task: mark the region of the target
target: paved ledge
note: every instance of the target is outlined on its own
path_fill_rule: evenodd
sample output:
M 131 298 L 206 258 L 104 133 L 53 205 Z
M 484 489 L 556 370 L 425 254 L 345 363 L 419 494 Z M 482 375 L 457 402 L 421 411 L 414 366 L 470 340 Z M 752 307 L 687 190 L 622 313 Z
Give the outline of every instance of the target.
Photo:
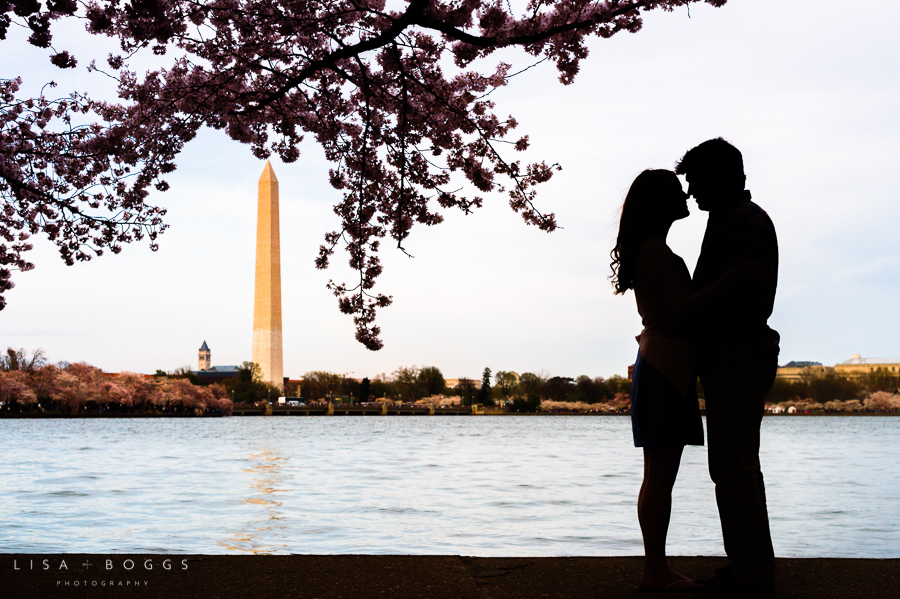
M 635 587 L 641 573 L 642 557 L 487 558 L 452 556 L 291 555 L 285 556 L 118 554 L 62 554 L 20 555 L 0 554 L 0 596 L 11 599 L 104 597 L 227 599 L 559 599 L 647 599 L 660 594 L 638 592 Z M 815 599 L 890 599 L 900 592 L 900 559 L 783 559 L 778 559 L 778 590 L 780 598 Z M 726 563 L 723 557 L 673 557 L 670 565 L 687 575 L 702 578 Z

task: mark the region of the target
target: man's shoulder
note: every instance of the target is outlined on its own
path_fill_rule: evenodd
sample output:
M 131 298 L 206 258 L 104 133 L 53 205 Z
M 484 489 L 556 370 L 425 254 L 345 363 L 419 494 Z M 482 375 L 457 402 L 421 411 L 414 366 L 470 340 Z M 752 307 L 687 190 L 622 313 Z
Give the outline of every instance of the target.
M 738 210 L 741 210 L 749 214 L 758 215 L 762 216 L 768 219 L 769 218 L 767 212 L 760 206 L 752 200 L 746 200 L 738 205 Z
M 774 224 L 766 211 L 756 203 L 750 200 L 746 200 L 737 206 L 732 213 L 733 219 L 738 222 L 774 229 Z

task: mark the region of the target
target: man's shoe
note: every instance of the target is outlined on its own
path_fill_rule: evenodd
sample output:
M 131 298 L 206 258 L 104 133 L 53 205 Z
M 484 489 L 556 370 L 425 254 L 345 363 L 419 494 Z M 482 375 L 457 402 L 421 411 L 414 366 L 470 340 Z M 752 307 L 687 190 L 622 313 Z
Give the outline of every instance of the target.
M 696 582 L 706 587 L 715 587 L 717 588 L 732 587 L 736 585 L 733 574 L 727 566 L 722 568 L 718 568 L 714 571 L 714 575 L 712 578 L 704 579 L 696 579 Z
M 695 599 L 770 599 L 776 597 L 775 591 L 771 589 L 767 589 L 745 585 L 733 584 L 729 586 L 706 586 L 698 590 L 694 595 Z

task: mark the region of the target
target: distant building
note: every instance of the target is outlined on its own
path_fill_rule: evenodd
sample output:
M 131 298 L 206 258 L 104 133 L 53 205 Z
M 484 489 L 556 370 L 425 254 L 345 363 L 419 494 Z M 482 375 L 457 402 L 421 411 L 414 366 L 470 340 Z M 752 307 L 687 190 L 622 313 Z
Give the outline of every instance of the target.
M 794 382 L 802 381 L 803 377 L 837 375 L 846 378 L 859 378 L 880 368 L 895 375 L 900 374 L 900 358 L 861 358 L 859 354 L 854 354 L 850 359 L 835 365 L 834 367 L 824 366 L 820 362 L 802 361 L 793 361 L 777 369 L 777 378 Z
M 227 365 L 211 366 L 211 352 L 205 340 L 204 341 L 198 353 L 198 371 L 192 372 L 199 378 L 202 383 L 211 383 L 220 382 L 232 377 L 237 376 L 239 368 L 237 365 Z
M 456 378 L 452 379 L 445 379 L 445 383 L 446 387 L 450 389 L 454 389 L 458 386 L 461 379 Z M 481 379 L 470 379 L 473 383 L 476 389 L 481 389 Z
M 823 366 L 820 362 L 804 361 L 792 361 L 787 364 L 777 369 L 776 377 L 780 379 L 787 380 L 793 382 L 800 382 L 804 377 L 815 376 L 824 376 L 834 373 L 834 368 Z
M 900 358 L 861 358 L 859 354 L 854 354 L 850 359 L 834 366 L 834 373 L 847 378 L 858 378 L 875 371 L 880 368 L 885 370 L 895 375 L 900 374 Z
M 196 372 L 195 373 L 203 384 L 222 382 L 227 379 L 233 378 L 239 374 L 239 366 L 233 365 L 221 365 L 211 367 L 209 370 Z
M 210 370 L 211 366 L 211 353 L 205 340 L 204 340 L 202 345 L 199 351 L 198 364 L 198 371 L 205 371 Z

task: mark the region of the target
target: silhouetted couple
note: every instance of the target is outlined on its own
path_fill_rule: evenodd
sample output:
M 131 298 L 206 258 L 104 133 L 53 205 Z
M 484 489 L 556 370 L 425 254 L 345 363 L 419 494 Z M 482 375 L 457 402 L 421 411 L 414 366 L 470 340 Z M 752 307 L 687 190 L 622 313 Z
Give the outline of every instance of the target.
M 647 560 L 639 589 L 694 592 L 709 597 L 766 597 L 774 595 L 774 560 L 759 453 L 764 398 L 775 380 L 780 335 L 766 325 L 775 298 L 778 264 L 777 240 L 772 222 L 747 192 L 741 152 L 719 137 L 687 151 L 674 170 L 645 170 L 633 182 L 624 202 L 616 246 L 612 253 L 613 283 L 617 294 L 633 289 L 643 324 L 632 380 L 632 425 L 635 445 L 644 451 L 644 477 L 638 501 L 638 513 Z M 671 494 L 685 445 L 703 445 L 703 429 L 696 385 L 698 374 L 705 394 L 709 469 L 714 486 L 729 567 L 717 570 L 713 578 L 696 582 L 668 568 L 665 546 L 671 508 Z M 684 262 L 665 243 L 671 224 L 689 215 L 687 200 L 690 195 L 709 216 L 698 262 L 692 278 Z M 686 176 L 689 192 L 685 193 L 676 173 Z

